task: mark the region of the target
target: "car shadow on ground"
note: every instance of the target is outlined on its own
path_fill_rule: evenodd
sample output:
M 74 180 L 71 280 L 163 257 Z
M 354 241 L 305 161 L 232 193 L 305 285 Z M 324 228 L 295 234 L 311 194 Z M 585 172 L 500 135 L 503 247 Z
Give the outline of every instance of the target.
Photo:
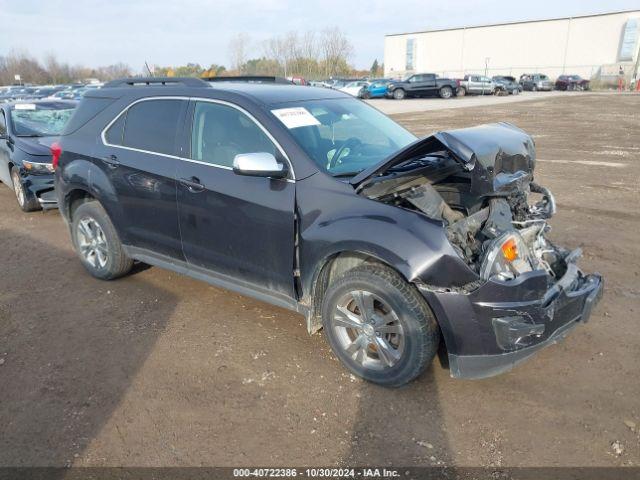
M 353 423 L 352 446 L 345 458 L 345 463 L 350 466 L 378 468 L 384 467 L 415 466 L 448 466 L 454 462 L 447 437 L 445 420 L 440 404 L 438 388 L 436 376 L 442 377 L 436 370 L 443 368 L 436 358 L 421 376 L 406 386 L 396 389 L 384 388 L 363 381 L 360 393 L 360 402 L 357 415 Z
M 73 464 L 105 424 L 121 401 L 130 385 L 161 334 L 176 305 L 176 298 L 171 292 L 134 278 L 123 279 L 118 285 L 93 279 L 83 269 L 72 251 L 60 249 L 35 236 L 18 233 L 17 229 L 0 229 L 0 264 L 3 270 L 0 281 L 0 466 L 65 466 Z M 135 300 L 124 308 L 119 292 L 136 291 Z M 39 261 L 25 261 L 30 257 Z

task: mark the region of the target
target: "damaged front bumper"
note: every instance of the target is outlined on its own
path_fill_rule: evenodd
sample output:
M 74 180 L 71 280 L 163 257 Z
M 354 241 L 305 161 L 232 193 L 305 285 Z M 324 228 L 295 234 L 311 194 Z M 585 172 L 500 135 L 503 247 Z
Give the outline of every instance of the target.
M 512 280 L 505 281 L 490 279 L 474 291 L 433 289 L 423 285 L 417 285 L 436 315 L 447 347 L 450 371 L 453 377 L 475 379 L 493 376 L 509 370 L 541 349 L 560 340 L 578 323 L 587 321 L 594 306 L 602 296 L 603 280 L 599 274 L 585 275 L 574 263 L 579 254 L 568 254 L 567 259 L 567 270 L 561 278 L 551 285 L 546 271 L 536 270 L 525 273 Z

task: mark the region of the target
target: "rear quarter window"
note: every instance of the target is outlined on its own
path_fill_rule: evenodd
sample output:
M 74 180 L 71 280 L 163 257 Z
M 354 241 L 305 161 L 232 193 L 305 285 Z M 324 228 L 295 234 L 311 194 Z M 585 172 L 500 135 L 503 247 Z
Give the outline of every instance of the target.
M 124 127 L 126 119 L 126 112 L 118 117 L 116 121 L 109 127 L 105 134 L 105 139 L 108 144 L 115 145 L 122 145 L 124 131 Z

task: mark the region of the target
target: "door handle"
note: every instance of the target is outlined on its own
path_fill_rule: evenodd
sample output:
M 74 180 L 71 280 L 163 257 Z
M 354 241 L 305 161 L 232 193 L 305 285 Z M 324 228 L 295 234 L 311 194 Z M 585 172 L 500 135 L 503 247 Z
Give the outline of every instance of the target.
M 196 193 L 201 192 L 206 188 L 200 181 L 197 177 L 192 177 L 188 179 L 186 178 L 180 178 L 179 181 L 182 185 L 186 186 L 191 192 Z
M 107 164 L 110 168 L 117 168 L 120 164 L 119 160 L 118 160 L 117 156 L 112 154 L 102 158 L 102 161 Z

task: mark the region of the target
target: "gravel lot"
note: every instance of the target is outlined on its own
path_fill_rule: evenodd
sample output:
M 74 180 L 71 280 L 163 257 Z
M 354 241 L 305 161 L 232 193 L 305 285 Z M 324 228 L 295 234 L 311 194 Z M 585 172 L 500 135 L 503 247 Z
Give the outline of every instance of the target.
M 76 258 L 58 211 L 22 215 L 8 187 L 0 187 L 0 465 L 126 465 L 130 466 L 241 465 L 397 465 L 521 466 L 640 465 L 640 327 L 640 209 L 640 95 L 581 95 L 543 96 L 540 100 L 398 115 L 396 119 L 418 134 L 494 121 L 510 121 L 534 134 L 538 148 L 538 180 L 555 192 L 559 205 L 552 235 L 562 245 L 584 248 L 583 267 L 603 273 L 607 290 L 590 323 L 575 330 L 563 343 L 551 347 L 506 375 L 480 381 L 455 381 L 436 361 L 421 378 L 403 389 L 387 390 L 350 377 L 331 354 L 321 334 L 309 338 L 298 315 L 156 268 L 141 268 L 126 278 L 105 284 L 86 275 Z

